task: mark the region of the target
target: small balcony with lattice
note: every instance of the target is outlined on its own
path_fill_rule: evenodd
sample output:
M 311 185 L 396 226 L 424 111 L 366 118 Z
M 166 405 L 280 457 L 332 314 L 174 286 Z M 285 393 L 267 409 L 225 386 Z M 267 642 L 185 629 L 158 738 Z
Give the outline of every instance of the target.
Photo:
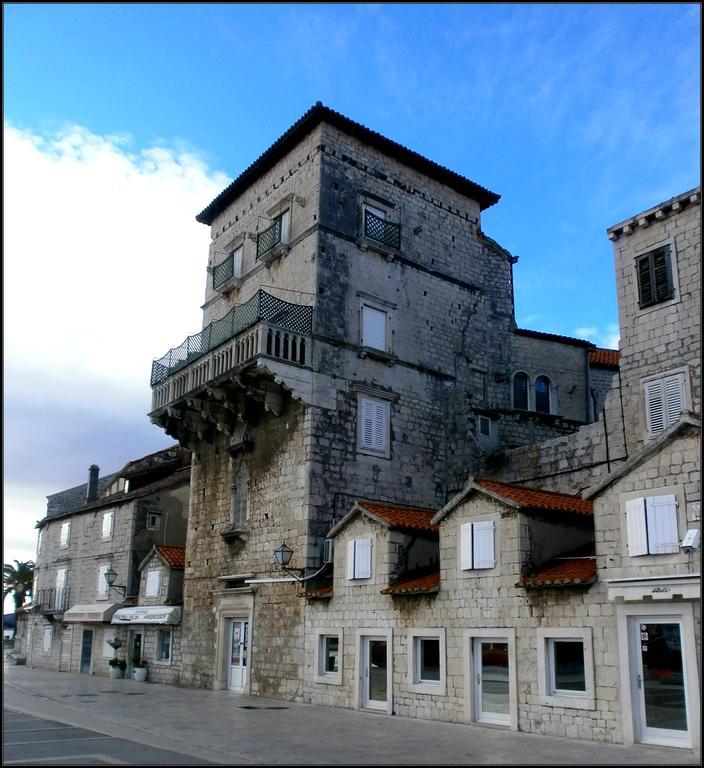
M 232 402 L 241 397 L 259 396 L 267 411 L 277 412 L 281 398 L 281 382 L 293 391 L 296 382 L 305 378 L 304 373 L 310 373 L 313 306 L 285 301 L 260 288 L 248 301 L 236 305 L 223 317 L 210 323 L 198 333 L 188 337 L 183 343 L 152 363 L 151 383 L 152 391 L 152 421 L 166 428 L 168 420 L 175 418 L 184 420 L 188 411 L 202 419 L 204 414 L 226 411 L 206 419 L 220 428 L 225 424 L 232 424 L 225 430 L 235 435 L 236 421 L 232 423 Z M 166 429 L 176 437 L 181 437 Z
M 399 253 L 401 246 L 401 229 L 400 224 L 392 222 L 386 219 L 381 210 L 364 207 L 363 212 L 362 232 L 359 245 L 364 249 L 370 248 L 391 257 Z

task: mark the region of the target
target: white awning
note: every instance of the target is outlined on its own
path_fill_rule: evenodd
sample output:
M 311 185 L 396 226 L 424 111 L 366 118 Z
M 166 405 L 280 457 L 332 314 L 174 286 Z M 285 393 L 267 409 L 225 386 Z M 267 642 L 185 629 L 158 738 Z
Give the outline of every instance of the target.
M 105 623 L 109 622 L 118 608 L 118 603 L 98 603 L 97 604 L 77 605 L 73 606 L 66 611 L 63 615 L 62 621 L 69 623 Z
M 167 606 L 137 606 L 129 608 L 123 608 L 116 611 L 112 617 L 112 624 L 176 624 L 180 623 L 181 617 L 181 607 Z

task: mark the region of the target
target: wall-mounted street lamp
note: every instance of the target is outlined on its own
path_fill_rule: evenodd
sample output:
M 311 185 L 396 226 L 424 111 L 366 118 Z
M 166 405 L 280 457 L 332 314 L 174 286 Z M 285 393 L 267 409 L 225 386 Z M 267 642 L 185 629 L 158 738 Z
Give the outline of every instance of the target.
M 284 541 L 279 548 L 274 551 L 274 555 L 277 565 L 286 573 L 300 582 L 304 582 L 313 578 L 322 572 L 328 564 L 326 561 L 318 570 L 308 576 L 304 576 L 305 569 L 298 569 L 298 575 L 287 568 L 291 560 L 294 551 Z
M 117 585 L 114 583 L 118 575 L 116 571 L 110 566 L 104 575 L 109 589 L 117 591 L 122 595 L 123 600 L 125 599 L 126 591 L 126 586 L 122 585 Z

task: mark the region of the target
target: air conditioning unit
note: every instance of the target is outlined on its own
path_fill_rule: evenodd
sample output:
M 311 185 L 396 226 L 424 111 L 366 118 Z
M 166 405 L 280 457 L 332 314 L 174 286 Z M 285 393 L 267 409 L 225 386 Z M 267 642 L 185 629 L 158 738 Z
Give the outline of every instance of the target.
M 324 539 L 322 551 L 322 563 L 324 564 L 333 563 L 334 545 L 333 547 L 334 542 L 333 539 Z

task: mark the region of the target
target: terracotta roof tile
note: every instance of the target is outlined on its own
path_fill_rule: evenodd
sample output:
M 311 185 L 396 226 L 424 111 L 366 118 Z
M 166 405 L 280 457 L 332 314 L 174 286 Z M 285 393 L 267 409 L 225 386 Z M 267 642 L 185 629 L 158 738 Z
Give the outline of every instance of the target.
M 532 573 L 521 575 L 521 585 L 525 587 L 545 587 L 591 585 L 596 579 L 596 561 L 594 557 L 583 558 L 558 558 L 550 561 L 541 566 Z
M 179 568 L 185 568 L 185 548 L 165 545 L 155 545 L 155 549 L 159 552 L 166 561 L 170 567 Z
M 620 352 L 617 350 L 601 348 L 597 348 L 589 351 L 589 363 L 593 366 L 609 368 L 618 368 L 620 364 Z
M 394 594 L 398 595 L 415 594 L 425 594 L 438 592 L 440 583 L 440 574 L 437 570 L 436 572 L 420 576 L 414 576 L 400 579 L 381 591 L 382 594 Z
M 566 512 L 591 516 L 593 512 L 593 505 L 591 501 L 583 499 L 580 496 L 549 491 L 533 489 L 522 486 L 509 484 L 486 478 L 474 477 L 474 483 L 478 486 L 517 503 L 521 509 L 526 510 Z
M 377 516 L 388 522 L 392 528 L 401 528 L 438 533 L 438 526 L 430 523 L 437 510 L 399 506 L 380 502 L 360 501 L 359 505 L 372 514 Z

